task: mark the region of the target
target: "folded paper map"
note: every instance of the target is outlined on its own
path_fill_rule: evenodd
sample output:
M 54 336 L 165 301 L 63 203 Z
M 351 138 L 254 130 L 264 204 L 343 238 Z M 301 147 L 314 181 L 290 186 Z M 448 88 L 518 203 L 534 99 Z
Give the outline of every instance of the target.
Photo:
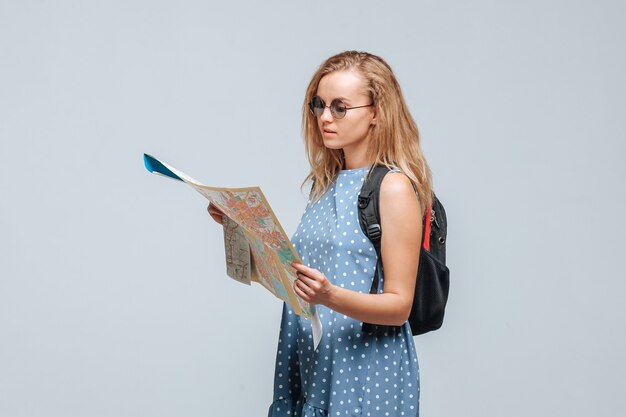
M 295 313 L 311 320 L 315 348 L 321 338 L 321 326 L 314 307 L 297 296 L 293 288 L 293 283 L 296 278 L 296 271 L 290 264 L 295 261 L 301 262 L 298 255 L 275 215 L 263 193 L 259 187 L 235 188 L 227 188 L 209 187 L 193 179 L 180 171 L 149 155 L 144 154 L 144 163 L 148 171 L 168 177 L 188 184 L 205 197 L 223 212 L 224 241 L 228 276 L 238 281 L 249 285 L 254 280 L 291 307 Z

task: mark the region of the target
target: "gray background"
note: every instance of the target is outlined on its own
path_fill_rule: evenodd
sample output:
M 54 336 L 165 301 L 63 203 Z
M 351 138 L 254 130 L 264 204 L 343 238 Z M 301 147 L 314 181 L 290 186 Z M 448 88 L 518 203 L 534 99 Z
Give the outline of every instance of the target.
M 141 155 L 148 152 L 210 185 L 262 187 L 289 236 L 295 230 L 306 201 L 298 186 L 308 171 L 300 134 L 300 110 L 306 84 L 318 65 L 329 55 L 347 49 L 366 50 L 383 56 L 395 70 L 422 135 L 423 147 L 434 174 L 435 189 L 447 209 L 450 227 L 448 246 L 452 285 L 445 325 L 442 330 L 416 338 L 422 381 L 422 416 L 613 416 L 625 413 L 625 275 L 622 269 L 625 201 L 626 7 L 622 1 L 418 1 L 414 2 L 186 1 L 1 1 L 0 6 L 0 416 L 264 416 L 270 403 L 281 303 L 260 287 L 246 288 L 226 278 L 221 229 L 207 217 L 205 200 L 189 188 L 147 173 Z

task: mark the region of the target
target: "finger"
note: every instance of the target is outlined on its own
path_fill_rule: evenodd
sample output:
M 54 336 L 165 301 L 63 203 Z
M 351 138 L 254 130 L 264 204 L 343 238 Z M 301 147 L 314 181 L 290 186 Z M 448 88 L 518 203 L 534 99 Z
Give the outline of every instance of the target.
M 309 289 L 307 285 L 298 277 L 294 282 L 295 287 L 299 289 L 303 292 L 307 294 L 309 293 Z
M 209 210 L 208 210 L 210 214 L 215 215 L 220 215 L 220 216 L 224 214 L 221 211 L 213 209 L 214 208 L 209 208 Z
M 218 207 L 212 203 L 210 203 L 209 206 L 209 210 L 211 210 L 217 213 L 222 214 L 223 214 L 223 211 Z
M 295 261 L 291 263 L 292 267 L 300 271 L 304 271 L 306 267 L 305 265 L 298 261 Z
M 309 296 L 311 297 L 315 295 L 316 291 L 316 283 L 307 277 L 306 276 L 307 280 L 303 280 L 302 276 L 301 275 L 298 281 L 299 288 Z
M 293 262 L 292 265 L 297 271 L 299 271 L 307 276 L 314 278 L 316 278 L 321 277 L 322 273 L 316 269 L 315 268 L 311 268 L 301 263 Z
M 298 280 L 297 280 L 295 281 L 294 282 L 294 290 L 299 297 L 308 302 L 312 301 L 311 300 L 309 294 L 308 294 L 301 288 Z
M 301 281 L 309 287 L 316 282 L 316 281 L 314 277 L 310 277 L 305 274 L 301 272 L 297 272 L 297 276 L 300 281 Z
M 300 291 L 301 290 L 296 289 L 296 295 L 304 301 L 308 303 L 310 303 L 313 301 L 307 295 Z
M 311 272 L 305 273 L 302 274 L 307 277 L 310 281 L 306 281 L 308 282 L 306 283 L 310 285 L 311 281 L 317 284 L 321 284 L 326 279 L 325 275 L 321 272 L 315 269 L 312 269 Z
M 209 214 L 214 221 L 220 224 L 223 224 L 223 216 L 220 214 L 216 213 L 211 210 L 209 210 Z

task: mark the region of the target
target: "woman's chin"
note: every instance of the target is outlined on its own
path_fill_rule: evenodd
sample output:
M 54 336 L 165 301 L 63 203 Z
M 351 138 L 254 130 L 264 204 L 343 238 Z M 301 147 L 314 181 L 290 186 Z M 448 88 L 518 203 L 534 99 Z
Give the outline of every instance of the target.
M 323 142 L 325 147 L 327 148 L 336 150 L 344 148 L 343 147 L 337 140 L 335 140 L 324 138 Z

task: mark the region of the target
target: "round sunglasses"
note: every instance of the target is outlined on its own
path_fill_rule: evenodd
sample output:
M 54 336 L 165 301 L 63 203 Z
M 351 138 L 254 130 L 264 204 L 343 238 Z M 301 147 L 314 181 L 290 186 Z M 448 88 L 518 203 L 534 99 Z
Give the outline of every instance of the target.
M 339 99 L 333 99 L 329 106 L 327 106 L 323 99 L 318 96 L 313 96 L 309 103 L 309 107 L 311 111 L 315 116 L 319 118 L 323 113 L 326 107 L 330 108 L 331 115 L 336 119 L 340 119 L 344 117 L 347 111 L 347 110 L 360 108 L 373 106 L 374 102 L 367 105 L 360 106 L 348 107 Z

